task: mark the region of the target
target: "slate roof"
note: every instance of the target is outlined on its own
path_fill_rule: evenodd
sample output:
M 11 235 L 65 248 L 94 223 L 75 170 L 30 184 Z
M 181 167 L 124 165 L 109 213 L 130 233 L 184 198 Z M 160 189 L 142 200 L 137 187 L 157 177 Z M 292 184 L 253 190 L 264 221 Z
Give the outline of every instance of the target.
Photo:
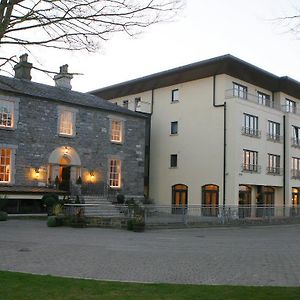
M 239 79 L 274 92 L 281 91 L 291 96 L 298 98 L 300 98 L 300 83 L 297 81 L 286 76 L 284 77 L 279 77 L 258 67 L 229 54 L 205 60 L 164 71 L 124 82 L 98 89 L 90 92 L 90 93 L 106 99 L 110 99 L 139 93 L 150 90 L 186 82 L 216 75 L 222 74 L 226 74 Z
M 0 90 L 11 92 L 16 94 L 31 96 L 65 103 L 66 104 L 78 105 L 81 106 L 109 111 L 117 113 L 125 114 L 137 117 L 144 118 L 145 116 L 141 114 L 134 112 L 120 106 L 111 103 L 103 99 L 98 97 L 91 94 L 78 92 L 74 91 L 64 88 L 60 88 L 53 86 L 38 83 L 27 80 L 12 78 L 13 77 L 0 76 Z

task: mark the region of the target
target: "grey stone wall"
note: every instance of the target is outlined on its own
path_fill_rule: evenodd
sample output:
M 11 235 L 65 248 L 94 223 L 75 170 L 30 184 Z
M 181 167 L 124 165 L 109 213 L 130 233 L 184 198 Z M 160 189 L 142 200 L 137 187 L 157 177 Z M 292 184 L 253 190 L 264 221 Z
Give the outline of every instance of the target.
M 111 157 L 119 158 L 122 162 L 122 187 L 120 192 L 131 195 L 143 195 L 144 189 L 144 154 L 145 132 L 145 119 L 113 112 L 73 105 L 71 106 L 62 102 L 43 99 L 35 99 L 28 96 L 15 96 L 20 99 L 19 108 L 18 124 L 16 130 L 10 130 L 0 129 L 0 144 L 5 144 L 18 146 L 15 152 L 15 169 L 13 173 L 15 185 L 28 186 L 34 186 L 43 184 L 47 182 L 46 177 L 42 180 L 36 180 L 31 176 L 32 168 L 42 168 L 46 174 L 48 161 L 50 154 L 58 147 L 65 146 L 74 148 L 80 157 L 82 166 L 82 170 L 93 170 L 101 174 L 101 180 L 108 183 L 108 164 Z M 76 116 L 76 135 L 72 138 L 59 136 L 57 131 L 58 121 L 58 106 L 74 107 L 77 111 Z M 110 142 L 110 119 L 115 116 L 123 120 L 125 137 L 123 144 L 118 144 Z

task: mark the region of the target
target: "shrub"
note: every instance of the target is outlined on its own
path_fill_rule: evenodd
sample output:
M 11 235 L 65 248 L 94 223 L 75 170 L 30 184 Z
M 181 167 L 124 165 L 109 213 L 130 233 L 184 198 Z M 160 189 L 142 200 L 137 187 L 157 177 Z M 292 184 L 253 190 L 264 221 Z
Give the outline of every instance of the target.
M 6 212 L 0 211 L 0 221 L 6 221 L 8 217 Z
M 58 226 L 57 221 L 55 216 L 49 216 L 47 222 L 47 226 L 50 227 L 56 227 Z
M 117 203 L 120 204 L 124 204 L 125 200 L 125 196 L 122 194 L 118 194 L 117 197 Z
M 128 230 L 132 231 L 133 229 L 133 219 L 129 219 L 127 222 L 127 230 Z
M 79 176 L 76 181 L 77 186 L 78 185 L 81 185 L 82 184 L 82 180 L 81 176 Z
M 0 195 L 0 211 L 6 206 L 7 202 L 6 195 Z

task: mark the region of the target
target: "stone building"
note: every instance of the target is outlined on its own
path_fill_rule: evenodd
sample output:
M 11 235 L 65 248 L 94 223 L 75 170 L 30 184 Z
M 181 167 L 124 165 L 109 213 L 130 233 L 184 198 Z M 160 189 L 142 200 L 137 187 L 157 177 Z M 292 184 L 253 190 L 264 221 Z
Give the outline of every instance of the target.
M 61 67 L 59 74 L 54 77 L 55 86 L 51 86 L 32 82 L 30 73 L 32 66 L 27 60 L 27 55 L 23 55 L 15 68 L 15 78 L 0 76 L 0 194 L 5 195 L 11 199 L 21 198 L 30 201 L 35 198 L 39 199 L 44 192 L 59 191 L 71 192 L 81 186 L 93 189 L 106 187 L 129 196 L 144 195 L 144 151 L 145 117 L 139 114 L 108 102 L 90 94 L 72 91 L 70 81 L 73 77 L 68 73 L 67 65 Z

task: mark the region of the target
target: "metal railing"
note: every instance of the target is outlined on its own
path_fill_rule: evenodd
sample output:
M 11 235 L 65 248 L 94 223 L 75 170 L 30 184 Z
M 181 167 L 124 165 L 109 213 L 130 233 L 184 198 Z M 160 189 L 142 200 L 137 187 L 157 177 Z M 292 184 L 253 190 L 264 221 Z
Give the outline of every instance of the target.
M 291 138 L 291 144 L 293 147 L 300 148 L 300 139 L 298 138 Z
M 266 173 L 269 175 L 276 175 L 281 176 L 283 173 L 283 168 L 277 167 L 267 167 L 266 169 Z
M 241 167 L 242 172 L 251 173 L 261 173 L 261 166 L 256 164 L 242 164 Z
M 261 136 L 261 131 L 259 130 L 248 127 L 244 127 L 244 125 L 241 130 L 241 133 L 244 135 L 252 137 L 260 138 Z
M 284 142 L 283 141 L 283 136 L 280 135 L 267 133 L 266 136 L 267 136 L 267 140 L 270 141 L 280 143 Z
M 291 171 L 291 175 L 292 179 L 300 179 L 300 170 L 298 169 L 292 169 Z

